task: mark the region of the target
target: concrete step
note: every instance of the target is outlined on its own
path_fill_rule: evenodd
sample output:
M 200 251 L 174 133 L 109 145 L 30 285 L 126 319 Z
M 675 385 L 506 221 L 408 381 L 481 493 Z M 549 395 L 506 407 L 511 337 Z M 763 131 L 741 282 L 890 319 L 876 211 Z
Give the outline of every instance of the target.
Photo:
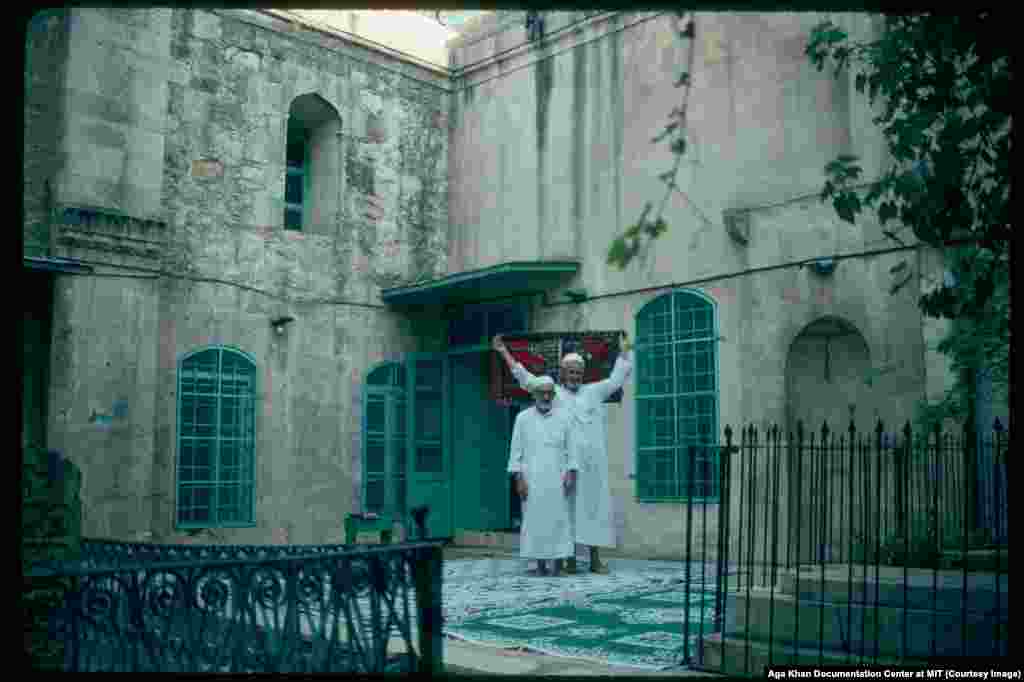
M 991 573 L 966 573 L 966 590 L 963 571 L 907 569 L 885 566 L 871 566 L 826 564 L 824 571 L 818 566 L 780 572 L 776 594 L 800 595 L 801 599 L 830 601 L 845 604 L 849 602 L 905 608 L 960 612 L 966 600 L 968 610 L 986 612 L 1001 609 L 1005 614 L 1009 604 L 1008 575 Z
M 699 655 L 699 664 L 694 667 L 700 670 L 736 676 L 763 676 L 766 666 L 819 665 L 831 666 L 875 663 L 873 655 L 862 659 L 856 655 L 840 651 L 826 649 L 821 651 L 816 647 L 794 647 L 790 644 L 779 641 L 769 644 L 756 641 L 746 641 L 742 638 L 725 636 L 718 633 L 703 638 Z M 879 656 L 877 661 L 879 665 L 922 668 L 927 667 L 926 661 L 917 659 L 896 659 L 891 657 Z
M 729 595 L 726 600 L 726 619 L 724 630 L 726 635 L 763 642 L 776 641 L 797 642 L 817 650 L 819 639 L 825 648 L 843 651 L 873 651 L 877 639 L 880 655 L 896 657 L 930 657 L 933 651 L 940 656 L 990 656 L 1006 650 L 1007 614 L 976 610 L 969 604 L 964 627 L 961 611 L 938 611 L 898 606 L 797 599 L 793 596 L 761 588 L 751 588 L 750 592 Z

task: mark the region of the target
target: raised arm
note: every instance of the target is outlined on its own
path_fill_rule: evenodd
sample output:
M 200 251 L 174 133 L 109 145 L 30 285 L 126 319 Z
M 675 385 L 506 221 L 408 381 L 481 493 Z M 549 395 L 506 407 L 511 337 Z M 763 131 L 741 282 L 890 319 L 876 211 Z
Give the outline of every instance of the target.
M 630 375 L 633 367 L 633 360 L 632 345 L 624 332 L 621 351 L 617 358 L 610 376 L 606 379 L 595 383 L 596 389 L 602 402 L 608 399 L 612 394 L 623 386 Z
M 522 389 L 529 390 L 530 383 L 535 377 L 520 363 L 515 360 L 504 344 L 501 335 L 496 335 L 493 340 L 493 348 L 502 356 L 512 375 Z

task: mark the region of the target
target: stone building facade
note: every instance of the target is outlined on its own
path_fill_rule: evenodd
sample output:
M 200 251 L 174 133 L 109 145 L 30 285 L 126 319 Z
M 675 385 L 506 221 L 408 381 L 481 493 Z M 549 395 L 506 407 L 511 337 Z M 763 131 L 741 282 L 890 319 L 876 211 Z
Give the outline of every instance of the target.
M 643 344 L 642 314 L 661 300 L 698 301 L 710 312 L 711 428 L 753 421 L 908 419 L 917 400 L 942 390 L 949 378 L 933 347 L 942 330 L 921 317 L 915 301 L 942 265 L 921 247 L 896 248 L 870 220 L 846 226 L 818 198 L 824 165 L 841 152 L 860 155 L 870 179 L 886 164 L 884 145 L 851 81 L 815 72 L 802 52 L 817 15 L 699 14 L 687 155 L 665 215 L 671 227 L 649 254 L 620 273 L 604 264 L 608 244 L 663 188 L 656 176 L 671 166 L 666 147 L 650 144 L 681 92 L 672 87 L 686 50 L 671 14 L 550 13 L 541 40 L 528 41 L 522 13 L 499 11 L 452 43 L 450 69 L 437 69 L 266 12 L 193 9 L 110 10 L 83 8 L 37 14 L 27 38 L 25 254 L 73 259 L 92 271 L 55 277 L 46 442 L 82 468 L 83 531 L 87 536 L 174 541 L 206 528 L 223 542 L 341 542 L 345 514 L 365 509 L 375 405 L 367 378 L 376 368 L 403 367 L 414 353 L 459 354 L 475 378 L 490 359 L 481 343 L 456 349 L 448 325 L 471 316 L 492 293 L 489 272 L 518 271 L 525 294 L 510 300 L 530 331 L 625 329 Z M 646 500 L 636 492 L 644 464 L 640 455 L 636 376 L 620 406 L 609 407 L 609 447 L 621 549 L 644 555 L 673 555 L 682 550 L 683 505 L 678 499 Z M 495 432 L 469 446 L 455 404 L 445 397 L 443 481 L 430 479 L 450 510 L 442 535 L 507 526 L 508 508 L 486 523 L 459 507 L 458 482 L 503 466 L 510 416 L 492 415 Z M 543 291 L 523 264 L 573 264 Z M 387 438 L 404 439 L 405 413 L 388 411 L 387 425 Z M 444 298 L 462 280 L 480 281 L 477 298 Z M 218 470 L 211 472 L 206 427 L 217 429 Z M 849 29 L 864 35 L 875 29 L 870 20 L 844 17 Z M 422 461 L 412 445 L 397 469 Z M 588 292 L 582 303 L 563 296 L 569 288 Z M 638 374 L 652 366 L 638 349 Z

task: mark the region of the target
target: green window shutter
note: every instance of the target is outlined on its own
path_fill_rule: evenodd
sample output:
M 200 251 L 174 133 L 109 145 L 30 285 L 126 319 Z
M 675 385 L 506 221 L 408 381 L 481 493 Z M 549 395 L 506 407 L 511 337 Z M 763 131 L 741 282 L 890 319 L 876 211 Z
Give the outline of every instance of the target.
M 368 374 L 364 388 L 363 449 L 363 510 L 383 514 L 405 514 L 406 480 L 406 420 L 405 367 L 398 363 L 387 363 L 376 368 Z
M 182 361 L 179 372 L 178 414 L 177 521 L 178 527 L 208 527 L 252 524 L 254 517 L 255 364 L 241 354 L 228 348 L 212 348 L 193 354 Z
M 383 514 L 386 501 L 385 479 L 387 467 L 386 462 L 387 448 L 386 435 L 387 421 L 386 417 L 387 397 L 384 391 L 379 392 L 368 389 L 365 405 L 364 430 L 364 462 L 363 466 L 365 486 L 364 495 L 364 510 Z
M 648 303 L 637 315 L 636 361 L 637 369 L 636 474 L 637 496 L 640 501 L 717 500 L 719 487 L 716 449 L 718 388 L 716 352 L 717 344 L 713 305 L 701 296 L 687 292 L 671 292 Z

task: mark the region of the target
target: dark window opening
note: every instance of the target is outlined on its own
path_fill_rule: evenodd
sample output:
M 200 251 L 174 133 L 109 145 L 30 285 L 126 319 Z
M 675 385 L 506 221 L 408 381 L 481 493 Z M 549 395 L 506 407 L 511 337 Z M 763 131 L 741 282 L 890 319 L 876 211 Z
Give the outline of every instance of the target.
M 285 218 L 284 223 L 285 229 L 296 230 L 302 230 L 303 202 L 305 188 L 306 168 L 305 164 L 306 156 L 305 150 L 306 142 L 306 133 L 301 127 L 289 125 L 287 149 L 287 159 L 285 189 Z

